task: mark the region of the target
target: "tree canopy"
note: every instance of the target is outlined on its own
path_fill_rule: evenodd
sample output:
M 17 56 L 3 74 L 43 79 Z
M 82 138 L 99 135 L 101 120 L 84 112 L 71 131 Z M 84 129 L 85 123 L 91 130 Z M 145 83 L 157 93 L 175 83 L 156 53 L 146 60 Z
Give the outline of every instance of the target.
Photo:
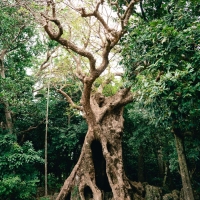
M 188 200 L 199 199 L 200 193 L 199 187 L 200 125 L 200 73 L 199 69 L 200 57 L 200 25 L 199 21 L 200 7 L 198 0 L 153 0 L 139 1 L 129 0 L 105 1 L 101 0 L 81 1 L 28 0 L 0 1 L 0 16 L 1 20 L 0 33 L 0 199 L 31 199 L 79 199 L 86 200 L 93 199 L 97 200 L 110 199 L 124 200 L 133 199 L 181 199 Z M 48 180 L 48 192 L 49 196 L 45 196 L 45 179 Z M 45 158 L 45 141 L 47 146 L 48 164 Z M 49 104 L 47 119 L 47 100 Z M 47 175 L 45 171 L 45 163 L 47 167 Z M 49 132 L 46 139 L 45 132 Z

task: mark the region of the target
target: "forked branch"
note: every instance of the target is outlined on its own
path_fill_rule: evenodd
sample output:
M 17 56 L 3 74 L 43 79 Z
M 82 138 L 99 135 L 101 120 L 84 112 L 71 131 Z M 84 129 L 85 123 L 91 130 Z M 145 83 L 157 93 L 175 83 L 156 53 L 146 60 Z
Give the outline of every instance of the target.
M 115 95 L 114 95 L 110 97 L 106 98 L 100 93 L 98 93 L 94 94 L 91 98 L 91 105 L 92 109 L 95 114 L 96 120 L 97 123 L 101 122 L 101 121 L 106 113 L 106 112 L 110 111 L 119 106 L 121 106 L 125 105 L 130 102 L 133 101 L 133 96 L 130 91 L 130 88 L 127 88 L 119 90 Z
M 76 105 L 69 95 L 62 90 L 63 89 L 67 86 L 66 85 L 64 86 L 59 89 L 57 89 L 57 92 L 63 95 L 68 103 L 70 104 L 72 108 L 82 111 L 83 111 L 83 110 L 82 106 L 80 106 Z
M 45 61 L 41 64 L 39 71 L 37 75 L 39 75 L 39 73 L 45 69 L 50 65 L 49 61 L 52 56 L 53 58 L 53 54 L 57 51 L 59 47 L 58 47 L 54 48 L 54 49 L 50 51 L 51 50 L 48 50 Z

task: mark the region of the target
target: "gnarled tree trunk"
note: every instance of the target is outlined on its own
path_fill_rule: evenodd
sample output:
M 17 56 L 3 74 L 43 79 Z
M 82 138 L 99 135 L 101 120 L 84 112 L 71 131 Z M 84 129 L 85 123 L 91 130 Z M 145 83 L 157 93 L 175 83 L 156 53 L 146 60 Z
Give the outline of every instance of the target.
M 84 200 L 89 199 L 100 200 L 104 200 L 104 192 L 112 192 L 112 199 L 119 200 L 125 200 L 132 199 L 131 194 L 131 183 L 124 173 L 122 155 L 122 147 L 121 143 L 122 139 L 123 121 L 123 106 L 133 100 L 133 96 L 130 92 L 130 88 L 124 89 L 120 89 L 115 95 L 108 97 L 102 96 L 103 84 L 101 92 L 93 94 L 94 84 L 97 79 L 102 75 L 108 67 L 111 57 L 111 52 L 115 47 L 126 32 L 126 28 L 133 10 L 134 6 L 140 0 L 131 0 L 123 9 L 118 2 L 106 1 L 102 0 L 94 1 L 88 4 L 87 0 L 68 1 L 66 4 L 67 9 L 63 9 L 64 4 L 59 1 L 51 0 L 47 2 L 44 12 L 41 12 L 39 17 L 32 11 L 33 15 L 38 19 L 51 39 L 56 41 L 70 52 L 76 64 L 76 72 L 74 73 L 79 80 L 83 83 L 82 94 L 80 105 L 76 105 L 71 98 L 62 90 L 64 86 L 58 90 L 70 104 L 74 108 L 80 110 L 83 114 L 88 124 L 88 131 L 85 138 L 80 157 L 72 172 L 65 182 L 56 200 L 71 199 L 79 199 Z M 81 21 L 79 36 L 77 30 L 73 28 L 71 18 L 73 16 L 77 16 Z M 114 21 L 112 17 L 113 8 L 115 7 L 117 15 Z M 60 10 L 66 10 L 66 16 L 60 15 Z M 27 5 L 22 3 L 30 12 L 31 8 Z M 85 60 L 86 57 L 88 61 L 86 65 Z M 41 7 L 46 4 L 40 3 Z M 109 10 L 112 12 L 103 12 Z M 86 71 L 85 67 L 88 67 Z
M 86 135 L 81 154 L 79 159 L 71 174 L 65 182 L 56 200 L 69 199 L 77 199 L 78 196 L 82 200 L 88 199 L 103 200 L 105 192 L 112 192 L 113 196 L 112 198 L 116 200 L 124 200 L 132 199 L 132 186 L 125 174 L 123 166 L 122 151 L 122 142 L 123 120 L 123 106 L 130 101 L 132 97 L 128 90 L 126 89 L 120 91 L 114 96 L 106 98 L 102 95 L 96 94 L 91 97 L 91 111 L 94 116 L 91 118 L 89 112 L 86 118 L 88 125 L 88 131 Z M 106 112 L 102 113 L 101 111 L 106 109 Z

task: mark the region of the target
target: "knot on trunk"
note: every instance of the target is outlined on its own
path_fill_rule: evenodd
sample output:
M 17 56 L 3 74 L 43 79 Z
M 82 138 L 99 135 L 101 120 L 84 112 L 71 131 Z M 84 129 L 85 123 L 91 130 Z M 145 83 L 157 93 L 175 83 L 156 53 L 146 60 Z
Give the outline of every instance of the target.
M 105 96 L 101 93 L 97 92 L 99 93 L 95 93 L 94 96 L 95 101 L 96 101 L 99 106 L 99 107 L 103 107 L 102 106 L 105 100 Z

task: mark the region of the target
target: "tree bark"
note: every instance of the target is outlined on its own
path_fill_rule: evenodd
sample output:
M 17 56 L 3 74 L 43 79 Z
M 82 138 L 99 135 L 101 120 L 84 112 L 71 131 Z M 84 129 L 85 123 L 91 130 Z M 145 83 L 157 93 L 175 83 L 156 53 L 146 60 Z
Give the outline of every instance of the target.
M 164 188 L 166 186 L 166 182 L 168 177 L 168 170 L 169 172 L 168 163 L 166 162 L 164 162 L 164 173 L 162 185 Z
M 80 198 L 82 200 L 92 199 L 99 200 L 103 200 L 105 192 L 111 192 L 113 196 L 112 199 L 119 200 L 129 200 L 133 199 L 132 194 L 133 188 L 136 189 L 127 178 L 124 171 L 122 155 L 122 146 L 123 116 L 123 111 L 124 103 L 128 102 L 132 99 L 131 94 L 122 91 L 123 95 L 119 93 L 111 97 L 105 98 L 100 95 L 101 101 L 94 95 L 91 98 L 91 106 L 94 117 L 93 119 L 86 116 L 86 120 L 88 123 L 88 131 L 85 138 L 80 157 L 78 161 L 70 175 L 66 180 L 56 200 L 72 199 L 76 199 Z M 102 117 L 102 112 L 99 111 L 100 108 L 108 108 L 106 112 L 105 111 Z M 122 98 L 118 102 L 116 98 Z
M 4 108 L 6 123 L 6 128 L 11 135 L 13 132 L 13 126 L 11 112 L 9 109 L 9 104 L 6 102 L 4 102 Z
M 158 165 L 160 178 L 163 178 L 164 176 L 164 164 L 162 150 L 161 146 L 158 150 L 158 156 L 157 154 L 158 160 Z
M 182 182 L 184 194 L 184 199 L 187 200 L 194 200 L 194 197 L 192 188 L 189 175 L 188 169 L 187 165 L 186 160 L 184 149 L 183 141 L 183 137 L 181 137 L 179 133 L 175 130 L 174 132 L 177 152 L 178 156 L 179 165 L 180 169 L 180 171 Z
M 153 199 L 157 200 L 161 200 L 162 198 L 162 192 L 161 188 L 155 186 L 147 185 L 145 187 L 145 200 L 155 200 Z
M 3 100 L 4 107 L 5 119 L 6 124 L 5 126 L 9 133 L 12 134 L 13 132 L 13 126 L 11 112 L 9 109 L 9 104 L 8 102 Z M 6 50 L 2 50 L 2 52 L 0 54 L 0 72 L 1 78 L 5 79 L 5 72 L 4 63 L 4 59 L 6 52 Z

